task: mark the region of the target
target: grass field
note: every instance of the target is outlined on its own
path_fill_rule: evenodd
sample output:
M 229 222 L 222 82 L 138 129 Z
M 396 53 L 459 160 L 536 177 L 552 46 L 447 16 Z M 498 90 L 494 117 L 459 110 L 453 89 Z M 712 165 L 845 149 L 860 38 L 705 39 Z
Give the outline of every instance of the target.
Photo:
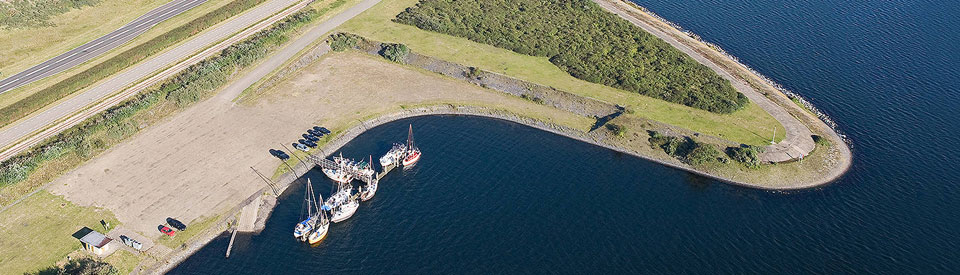
M 152 28 L 129 42 L 83 64 L 79 65 L 60 73 L 40 80 L 7 92 L 0 95 L 0 108 L 3 108 L 19 101 L 41 90 L 86 70 L 123 52 L 146 42 L 169 31 L 201 16 L 213 10 L 218 9 L 232 0 L 207 0 L 207 2 L 167 20 Z M 89 37 L 73 46 L 67 48 L 48 57 L 49 58 L 87 42 L 100 36 L 99 34 Z M 45 58 L 36 62 L 37 64 L 48 58 Z M 105 31 L 104 34 L 115 29 Z M 4 70 L 4 76 L 6 76 L 6 70 Z
M 36 194 L 13 206 L 0 214 L 0 270 L 5 274 L 21 274 L 25 272 L 35 271 L 53 265 L 70 253 L 80 248 L 80 242 L 71 235 L 76 231 L 85 226 L 103 233 L 103 229 L 99 222 L 101 219 L 107 221 L 114 227 L 121 225 L 110 211 L 89 207 L 81 207 L 73 204 L 59 196 L 53 195 L 45 191 L 41 191 Z
M 139 263 L 143 258 L 142 256 L 132 253 L 123 249 L 119 249 L 111 255 L 103 259 L 106 262 L 113 266 L 118 270 L 120 274 L 129 274 Z
M 456 37 L 422 30 L 412 26 L 397 23 L 390 21 L 404 9 L 416 4 L 418 0 L 384 1 L 342 26 L 340 30 L 357 34 L 374 40 L 403 43 L 409 46 L 412 51 L 446 60 L 503 74 L 601 100 L 627 106 L 637 112 L 631 115 L 662 122 L 741 143 L 756 145 L 768 143 L 772 135 L 773 127 L 777 127 L 777 141 L 783 138 L 783 128 L 779 123 L 756 105 L 751 103 L 744 109 L 728 115 L 721 115 L 660 100 L 577 79 L 556 67 L 545 58 L 525 55 Z
M 65 13 L 52 17 L 50 21 L 54 26 L 11 29 L 0 29 L 0 78 L 5 78 L 30 67 L 108 33 L 126 24 L 145 13 L 170 1 L 168 0 L 103 0 L 95 6 L 71 10 Z

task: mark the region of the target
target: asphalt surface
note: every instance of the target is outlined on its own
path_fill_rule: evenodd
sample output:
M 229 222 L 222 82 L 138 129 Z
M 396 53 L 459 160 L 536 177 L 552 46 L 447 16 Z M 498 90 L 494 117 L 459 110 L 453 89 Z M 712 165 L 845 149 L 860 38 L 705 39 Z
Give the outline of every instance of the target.
M 158 24 L 185 11 L 189 10 L 207 1 L 205 0 L 173 0 L 139 17 L 133 21 L 108 34 L 80 46 L 0 81 L 0 94 L 5 92 L 63 71 L 87 61 L 123 44 Z
M 0 130 L 0 148 L 6 148 L 0 155 L 0 160 L 4 160 L 62 131 L 144 89 L 215 53 L 247 36 L 252 35 L 256 30 L 247 28 L 254 25 L 262 29 L 305 6 L 308 2 L 300 3 L 297 9 L 284 10 L 300 0 L 269 0 L 249 10 L 195 36 L 175 47 L 159 54 L 110 77 L 90 88 L 79 92 L 49 108 L 45 109 Z M 150 77 L 145 82 L 141 80 Z M 244 35 L 235 36 L 239 33 Z

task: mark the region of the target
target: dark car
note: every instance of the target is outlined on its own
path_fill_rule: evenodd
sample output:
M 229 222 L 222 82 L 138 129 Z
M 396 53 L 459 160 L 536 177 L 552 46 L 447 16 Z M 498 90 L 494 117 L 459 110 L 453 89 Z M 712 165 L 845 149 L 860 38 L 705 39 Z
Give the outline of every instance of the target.
M 289 156 L 284 152 L 280 150 L 272 149 L 270 149 L 270 153 L 271 155 L 280 159 L 283 160 L 289 159 Z
M 312 135 L 308 134 L 302 134 L 302 138 L 303 137 L 306 139 L 314 142 L 319 141 L 319 138 L 316 137 Z
M 318 127 L 320 128 L 316 130 L 318 131 L 325 134 L 330 134 L 331 132 L 331 131 L 324 127 Z
M 315 126 L 311 129 L 315 131 L 321 132 L 321 130 L 319 130 L 323 127 Z
M 324 135 L 323 133 L 312 129 L 308 129 L 307 132 L 312 135 L 318 137 L 318 138 L 323 136 Z
M 318 146 L 315 142 L 308 140 L 300 139 L 299 142 L 300 143 L 312 148 L 314 148 Z
M 184 231 L 186 229 L 186 225 L 181 222 L 180 221 L 173 218 L 168 217 L 166 220 L 167 224 L 168 224 L 172 227 L 180 231 Z

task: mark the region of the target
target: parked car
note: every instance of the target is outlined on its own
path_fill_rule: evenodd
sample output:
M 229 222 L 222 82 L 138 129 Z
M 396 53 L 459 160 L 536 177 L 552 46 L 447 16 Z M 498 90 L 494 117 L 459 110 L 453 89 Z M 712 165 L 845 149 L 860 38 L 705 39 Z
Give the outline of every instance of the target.
M 323 136 L 324 135 L 323 133 L 312 129 L 308 129 L 307 132 L 312 135 L 318 137 L 318 138 Z
M 331 132 L 331 131 L 324 127 L 318 127 L 320 128 L 316 130 L 318 131 L 325 134 L 330 134 Z
M 171 227 L 175 228 L 180 231 L 182 231 L 186 230 L 186 225 L 181 222 L 178 220 L 168 217 L 166 220 L 166 221 Z
M 158 228 L 159 231 L 171 237 L 174 237 L 176 233 L 174 230 L 168 227 L 163 225 L 159 225 Z
M 293 143 L 292 146 L 296 149 L 305 152 L 309 151 L 309 148 L 303 144 L 297 143 Z
M 311 148 L 313 148 L 317 147 L 317 144 L 309 140 L 300 139 L 299 142 L 300 143 L 307 146 Z
M 316 137 L 312 135 L 308 134 L 302 134 L 302 138 L 303 137 L 306 139 L 314 142 L 319 141 L 319 138 Z
M 284 152 L 278 150 L 279 153 L 278 158 L 282 159 L 280 160 L 285 160 L 290 159 L 290 156 Z

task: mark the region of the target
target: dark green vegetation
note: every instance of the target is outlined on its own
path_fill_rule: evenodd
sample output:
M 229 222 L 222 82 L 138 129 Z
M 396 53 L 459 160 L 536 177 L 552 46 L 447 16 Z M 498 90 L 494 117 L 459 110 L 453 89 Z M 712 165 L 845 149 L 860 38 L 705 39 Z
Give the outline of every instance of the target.
M 344 33 L 337 33 L 330 36 L 330 45 L 332 50 L 339 52 L 343 51 L 350 48 L 356 47 L 364 39 L 360 37 L 352 34 Z
M 201 31 L 239 13 L 265 1 L 266 0 L 235 0 L 221 8 L 210 12 L 190 22 L 119 54 L 84 71 L 74 75 L 25 98 L 16 103 L 0 109 L 0 125 L 5 125 L 27 116 L 47 105 L 101 80 L 143 60 L 152 55 Z
M 756 167 L 760 165 L 759 155 L 762 151 L 762 147 L 751 146 L 747 145 L 742 145 L 739 147 L 729 147 L 726 149 L 726 153 L 730 158 L 735 160 L 749 167 Z
M 0 163 L 0 188 L 23 181 L 45 162 L 69 157 L 87 160 L 105 150 L 110 146 L 139 131 L 143 123 L 149 119 L 157 119 L 154 113 L 172 109 L 180 109 L 213 95 L 215 90 L 227 82 L 231 75 L 265 56 L 289 39 L 288 35 L 294 30 L 318 18 L 322 13 L 314 9 L 301 11 L 239 43 L 232 45 L 218 54 L 190 67 L 156 87 L 148 90 L 63 132 L 28 151 Z
M 387 59 L 398 63 L 402 61 L 409 53 L 409 49 L 406 45 L 402 44 L 388 43 L 383 43 L 381 52 L 380 50 L 380 55 Z
M 64 13 L 72 9 L 78 9 L 87 6 L 94 6 L 100 2 L 99 0 L 14 0 L 10 1 L 0 1 L 0 27 L 7 29 L 26 28 L 48 26 L 53 24 L 47 21 L 53 16 Z
M 523 54 L 548 57 L 552 63 L 577 78 L 717 113 L 731 113 L 745 106 L 749 100 L 733 88 L 728 81 L 665 42 L 587 0 L 423 0 L 415 6 L 407 9 L 396 17 L 395 21 L 423 29 L 466 38 L 470 40 L 511 50 Z
M 62 267 L 54 266 L 43 269 L 31 274 L 42 275 L 60 275 L 64 274 L 79 275 L 110 275 L 119 274 L 118 270 L 108 263 L 98 260 L 86 257 L 84 257 L 77 259 L 72 259 Z
M 722 158 L 718 149 L 713 144 L 699 142 L 691 138 L 687 137 L 679 138 L 681 137 L 667 136 L 655 131 L 649 131 L 650 138 L 648 140 L 652 148 L 661 148 L 668 154 L 688 164 L 695 165 L 701 165 L 721 160 Z
M 627 127 L 619 124 L 610 123 L 606 123 L 608 124 L 605 124 L 605 127 L 614 134 L 620 137 L 624 136 L 627 130 Z
M 830 141 L 823 137 L 818 135 L 812 135 L 811 137 L 815 143 L 816 144 L 822 146 L 830 146 Z

